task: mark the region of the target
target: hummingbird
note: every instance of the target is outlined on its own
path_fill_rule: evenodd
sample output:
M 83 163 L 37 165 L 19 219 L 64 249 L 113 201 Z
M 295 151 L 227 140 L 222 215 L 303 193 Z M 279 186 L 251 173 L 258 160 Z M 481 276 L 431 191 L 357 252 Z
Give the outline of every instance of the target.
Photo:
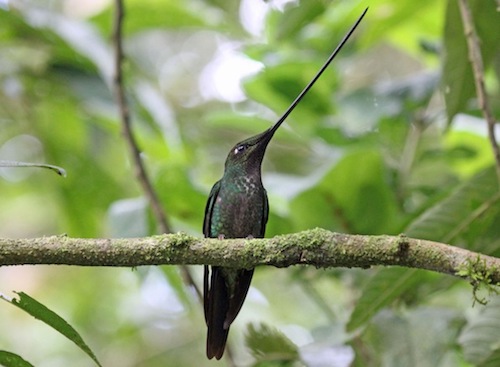
M 206 206 L 203 227 L 204 236 L 208 238 L 264 238 L 269 210 L 268 197 L 261 178 L 261 166 L 267 146 L 277 130 L 325 70 L 352 34 L 367 12 L 367 7 L 314 77 L 296 98 L 275 124 L 263 132 L 238 143 L 231 149 L 226 159 L 223 177 L 213 185 Z M 204 265 L 204 309 L 207 332 L 206 354 L 209 359 L 220 359 L 223 355 L 228 336 L 230 326 L 238 314 L 244 302 L 254 273 L 254 269 L 239 269 L 217 266 Z

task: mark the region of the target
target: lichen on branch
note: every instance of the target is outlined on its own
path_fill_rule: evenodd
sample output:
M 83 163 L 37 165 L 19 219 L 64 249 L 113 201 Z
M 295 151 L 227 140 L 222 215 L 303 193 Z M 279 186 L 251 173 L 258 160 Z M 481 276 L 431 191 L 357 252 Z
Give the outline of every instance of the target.
M 332 232 L 318 228 L 297 233 L 282 235 L 267 239 L 221 239 L 200 238 L 181 233 L 141 238 L 111 239 L 88 239 L 59 236 L 25 239 L 0 239 L 0 266 L 32 264 L 59 264 L 81 266 L 104 266 L 133 267 L 147 265 L 186 265 L 201 264 L 243 268 L 251 268 L 261 265 L 269 265 L 279 267 L 287 267 L 293 265 L 310 265 L 321 268 L 344 267 L 400 266 L 434 271 L 466 279 L 472 282 L 486 283 L 489 287 L 500 285 L 500 259 L 441 243 L 430 241 L 410 238 L 403 235 L 395 236 L 385 236 L 351 235 Z M 471 264 L 480 264 L 482 277 L 478 280 L 478 271 L 465 271 L 469 269 L 477 270 L 477 266 L 471 268 Z

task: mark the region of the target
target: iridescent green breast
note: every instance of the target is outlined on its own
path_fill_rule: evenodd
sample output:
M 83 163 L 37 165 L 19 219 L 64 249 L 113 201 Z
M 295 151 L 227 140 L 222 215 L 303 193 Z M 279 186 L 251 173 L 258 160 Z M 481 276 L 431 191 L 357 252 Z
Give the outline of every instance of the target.
M 256 238 L 264 236 L 265 227 L 267 219 L 267 195 L 265 190 L 259 177 L 247 176 L 234 177 L 230 180 L 222 178 L 221 182 L 221 186 L 217 196 L 214 201 L 211 220 L 210 233 L 211 237 L 217 237 L 222 235 L 226 238 L 243 238 L 251 236 Z

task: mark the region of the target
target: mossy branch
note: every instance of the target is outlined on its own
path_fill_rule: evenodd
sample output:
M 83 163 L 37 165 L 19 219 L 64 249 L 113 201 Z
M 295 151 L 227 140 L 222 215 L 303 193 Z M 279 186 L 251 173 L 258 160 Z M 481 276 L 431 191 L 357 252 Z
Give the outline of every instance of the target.
M 409 238 L 403 235 L 397 236 L 370 236 L 341 234 L 319 229 L 315 229 L 297 233 L 279 236 L 269 239 L 203 239 L 181 233 L 142 238 L 110 239 L 86 239 L 57 236 L 27 239 L 0 239 L 0 266 L 32 264 L 58 264 L 84 266 L 106 266 L 133 267 L 145 265 L 175 265 L 204 264 L 243 268 L 251 268 L 260 265 L 270 265 L 278 267 L 285 267 L 293 265 L 311 265 L 317 267 L 357 267 L 366 268 L 379 265 L 388 266 L 394 265 L 429 270 L 468 279 L 476 282 L 481 279 L 491 285 L 500 285 L 500 259 L 480 254 L 450 245 L 429 241 Z

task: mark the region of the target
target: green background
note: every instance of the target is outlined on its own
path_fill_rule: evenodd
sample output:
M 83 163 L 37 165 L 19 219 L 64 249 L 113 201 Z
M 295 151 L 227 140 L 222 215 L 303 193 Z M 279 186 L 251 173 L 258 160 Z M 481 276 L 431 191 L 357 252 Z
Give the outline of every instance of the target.
M 255 2 L 127 0 L 124 24 L 125 78 L 135 134 L 146 165 L 173 229 L 201 236 L 204 207 L 211 185 L 220 178 L 226 154 L 236 142 L 266 129 L 285 110 L 367 5 L 369 12 L 349 43 L 272 140 L 262 168 L 271 207 L 266 237 L 318 227 L 353 234 L 401 234 L 444 242 L 500 257 L 500 213 L 498 187 L 486 125 L 479 110 L 457 1 L 302 1 L 298 3 Z M 2 2 L 0 22 L 0 159 L 44 162 L 61 166 L 68 172 L 66 179 L 40 169 L 0 168 L 0 236 L 22 238 L 65 233 L 73 237 L 116 237 L 145 236 L 157 233 L 156 224 L 135 176 L 111 91 L 113 3 L 58 1 Z M 340 360 L 359 366 L 493 366 L 500 353 L 500 300 L 494 295 L 480 294 L 491 301 L 487 306 L 473 305 L 471 285 L 447 276 L 402 268 L 330 269 L 258 267 L 246 304 L 231 330 L 230 343 L 237 366 L 329 366 Z M 201 308 L 193 292 L 182 285 L 177 267 L 146 267 L 135 269 L 22 266 L 0 268 L 0 292 L 11 295 L 11 291 L 24 291 L 63 317 L 79 332 L 104 366 L 212 366 L 204 357 L 205 326 Z M 89 366 L 93 362 L 70 342 L 44 324 L 5 303 L 0 305 L 0 349 L 16 353 L 36 366 Z M 494 116 L 500 116 L 500 15 L 493 0 L 470 0 L 484 58 L 486 83 Z M 259 65 L 262 69 L 242 79 L 243 98 L 226 101 L 214 88 L 225 82 L 236 82 L 229 69 L 217 69 L 214 61 L 226 51 L 255 62 L 236 64 L 236 69 Z M 247 17 L 258 13 L 258 8 L 268 9 L 257 32 L 245 27 Z M 192 267 L 196 279 L 201 285 L 202 267 Z

